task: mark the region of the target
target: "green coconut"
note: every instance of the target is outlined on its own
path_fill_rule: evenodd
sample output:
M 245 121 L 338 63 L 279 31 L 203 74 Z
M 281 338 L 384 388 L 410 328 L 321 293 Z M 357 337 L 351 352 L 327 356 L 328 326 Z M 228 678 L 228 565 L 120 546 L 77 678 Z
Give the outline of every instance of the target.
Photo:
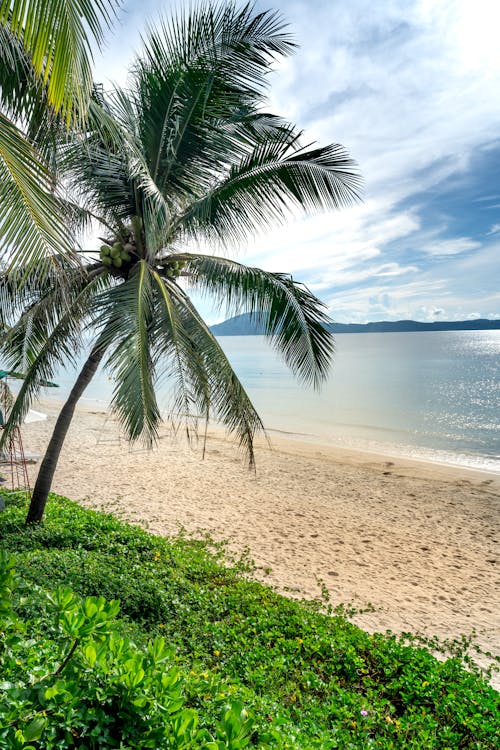
M 123 262 L 130 262 L 131 258 L 131 256 L 128 252 L 122 251 L 120 254 L 120 258 L 121 258 Z
M 104 244 L 100 246 L 100 254 L 104 256 L 108 256 L 110 252 L 110 248 L 108 245 Z
M 112 258 L 109 256 L 104 256 L 100 258 L 102 262 L 105 266 L 111 266 L 113 262 Z
M 120 249 L 118 248 L 114 245 L 111 249 L 110 252 L 110 256 L 113 258 L 118 258 L 120 255 Z
M 114 257 L 112 260 L 113 266 L 117 268 L 119 268 L 121 267 L 123 262 L 121 258 L 119 257 Z

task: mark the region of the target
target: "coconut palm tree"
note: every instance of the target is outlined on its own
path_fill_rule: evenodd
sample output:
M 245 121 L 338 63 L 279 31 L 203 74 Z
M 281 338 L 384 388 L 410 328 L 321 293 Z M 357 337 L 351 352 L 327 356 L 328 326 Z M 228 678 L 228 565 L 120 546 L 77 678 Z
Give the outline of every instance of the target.
M 254 232 L 283 221 L 299 209 L 335 209 L 358 200 L 359 178 L 351 159 L 340 145 L 301 148 L 300 134 L 289 122 L 263 111 L 266 77 L 274 58 L 289 54 L 294 46 L 278 14 L 227 5 L 203 5 L 149 32 L 143 54 L 134 62 L 128 87 L 103 94 L 93 103 L 91 124 L 59 145 L 59 161 L 82 216 L 91 217 L 101 226 L 101 248 L 86 255 L 87 261 L 78 268 L 66 263 L 62 287 L 51 269 L 42 278 L 33 270 L 20 288 L 14 273 L 5 273 L 0 288 L 0 310 L 21 312 L 2 345 L 10 367 L 29 369 L 6 427 L 6 432 L 23 417 L 42 380 L 52 379 L 56 366 L 85 349 L 90 352 L 66 404 L 62 408 L 37 478 L 27 521 L 41 520 L 58 458 L 77 400 L 102 362 L 113 375 L 116 383 L 111 404 L 131 439 L 154 443 L 161 417 L 155 386 L 167 377 L 173 393 L 167 412 L 192 427 L 198 416 L 215 418 L 235 434 L 253 465 L 253 441 L 261 421 L 220 346 L 194 306 L 190 290 L 206 292 L 230 314 L 246 310 L 261 321 L 272 344 L 301 381 L 318 385 L 327 374 L 333 349 L 332 335 L 324 328 L 329 319 L 321 302 L 306 288 L 287 275 L 252 268 L 227 258 L 223 250 L 211 256 L 202 251 L 209 245 L 230 250 Z
M 49 158 L 47 134 L 57 125 L 67 127 L 81 123 L 86 113 L 92 88 L 91 63 L 91 42 L 98 45 L 103 41 L 103 28 L 110 25 L 118 0 L 36 0 L 0 0 L 0 254 L 3 260 L 8 256 L 11 263 L 36 263 L 49 252 L 69 252 L 72 247 L 56 191 L 53 170 Z

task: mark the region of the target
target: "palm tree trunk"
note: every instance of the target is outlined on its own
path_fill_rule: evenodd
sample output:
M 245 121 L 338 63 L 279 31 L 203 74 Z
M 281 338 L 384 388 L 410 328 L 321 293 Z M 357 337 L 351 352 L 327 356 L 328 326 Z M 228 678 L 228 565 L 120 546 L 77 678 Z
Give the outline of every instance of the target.
M 85 363 L 75 383 L 67 400 L 61 410 L 55 425 L 53 433 L 41 464 L 29 507 L 26 523 L 40 523 L 42 519 L 61 450 L 71 422 L 77 402 L 94 375 L 104 355 L 104 349 L 94 348 Z

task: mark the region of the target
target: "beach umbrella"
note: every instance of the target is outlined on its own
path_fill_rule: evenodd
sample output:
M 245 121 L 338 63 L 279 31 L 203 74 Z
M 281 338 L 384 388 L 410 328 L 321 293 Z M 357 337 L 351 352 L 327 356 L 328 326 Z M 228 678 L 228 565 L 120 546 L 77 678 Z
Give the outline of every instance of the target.
M 13 397 L 6 383 L 4 383 L 2 391 L 0 395 L 1 406 L 0 411 L 0 427 L 3 428 L 5 421 L 5 414 L 10 408 Z M 37 411 L 29 409 L 23 421 L 26 424 L 45 420 L 47 415 Z M 0 381 L 4 381 L 8 378 L 22 380 L 26 378 L 24 374 L 14 371 L 0 370 Z M 44 387 L 59 387 L 58 384 L 45 380 L 40 380 L 39 384 Z
M 26 376 L 24 374 L 13 371 L 0 370 L 0 379 L 9 378 L 24 380 Z M 45 380 L 41 380 L 37 383 L 44 387 L 59 387 L 59 385 L 50 381 Z

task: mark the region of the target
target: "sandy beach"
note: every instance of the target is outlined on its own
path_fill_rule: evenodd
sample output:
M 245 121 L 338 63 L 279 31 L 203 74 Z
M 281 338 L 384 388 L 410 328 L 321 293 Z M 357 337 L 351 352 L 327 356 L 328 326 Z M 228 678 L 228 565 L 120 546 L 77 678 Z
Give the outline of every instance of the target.
M 316 444 L 272 438 L 272 450 L 262 441 L 257 448 L 257 473 L 250 472 L 234 444 L 215 431 L 210 432 L 204 461 L 200 447 L 190 447 L 165 426 L 155 451 L 129 448 L 112 416 L 95 408 L 79 407 L 58 464 L 53 490 L 91 507 L 106 509 L 144 526 L 153 533 L 171 535 L 183 528 L 196 534 L 207 530 L 215 539 L 227 539 L 236 552 L 248 549 L 263 581 L 292 596 L 319 597 L 322 583 L 327 587 L 333 604 L 352 602 L 360 609 L 370 603 L 374 609 L 353 619 L 369 631 L 413 631 L 453 638 L 476 631 L 476 641 L 483 649 L 500 652 L 500 476 L 344 450 Z M 22 427 L 25 451 L 43 455 L 60 403 L 47 398 L 34 407 L 47 414 L 49 419 Z M 30 467 L 31 480 L 36 476 L 37 464 Z

